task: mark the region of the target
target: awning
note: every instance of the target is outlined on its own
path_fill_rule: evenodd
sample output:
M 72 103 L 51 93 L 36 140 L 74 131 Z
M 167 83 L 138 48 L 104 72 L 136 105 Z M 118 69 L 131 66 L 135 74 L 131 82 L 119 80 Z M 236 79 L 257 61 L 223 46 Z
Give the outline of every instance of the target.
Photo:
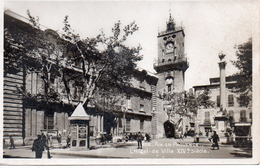
M 251 123 L 235 123 L 235 126 L 251 126 Z

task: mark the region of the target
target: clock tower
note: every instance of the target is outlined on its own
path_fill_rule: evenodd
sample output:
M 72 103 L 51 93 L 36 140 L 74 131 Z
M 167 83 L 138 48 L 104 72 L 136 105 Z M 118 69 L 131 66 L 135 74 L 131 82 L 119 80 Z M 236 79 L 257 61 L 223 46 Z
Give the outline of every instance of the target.
M 166 24 L 167 27 L 165 31 L 159 32 L 157 37 L 158 41 L 158 58 L 155 64 L 154 63 L 154 68 L 156 71 L 159 79 L 157 85 L 157 91 L 160 95 L 166 92 L 179 92 L 184 91 L 185 76 L 185 72 L 188 68 L 188 62 L 184 51 L 185 47 L 185 35 L 184 30 L 182 26 L 176 28 L 174 19 L 170 15 L 169 20 Z M 170 115 L 167 109 L 166 102 L 158 98 L 157 103 L 157 137 L 161 137 L 165 135 L 165 133 L 163 125 L 167 120 L 171 120 L 177 123 L 179 119 L 179 115 Z

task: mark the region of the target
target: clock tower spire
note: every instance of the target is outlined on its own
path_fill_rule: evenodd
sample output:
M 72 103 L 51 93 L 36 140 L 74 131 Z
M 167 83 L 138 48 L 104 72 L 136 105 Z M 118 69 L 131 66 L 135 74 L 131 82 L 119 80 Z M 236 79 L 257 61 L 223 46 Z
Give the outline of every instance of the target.
M 174 21 L 171 16 L 171 12 L 170 14 L 169 21 L 167 24 L 167 30 L 170 31 L 174 31 L 175 29 L 175 25 Z
M 164 31 L 158 32 L 157 41 L 158 39 L 158 56 L 157 60 L 154 65 L 154 69 L 156 70 L 158 78 L 157 91 L 159 94 L 166 93 L 180 92 L 184 91 L 185 76 L 185 72 L 189 67 L 184 48 L 185 39 L 185 35 L 184 30 L 182 26 L 178 27 L 175 24 L 174 20 L 170 13 L 169 20 L 166 24 L 166 30 Z M 171 108 L 164 106 L 168 103 L 163 100 L 159 99 L 157 101 L 157 112 L 160 116 L 157 121 L 158 125 L 157 131 L 158 137 L 162 137 L 165 133 L 163 125 L 167 119 L 169 119 L 167 114 Z M 176 115 L 175 117 L 173 116 L 169 117 L 177 123 L 180 118 Z

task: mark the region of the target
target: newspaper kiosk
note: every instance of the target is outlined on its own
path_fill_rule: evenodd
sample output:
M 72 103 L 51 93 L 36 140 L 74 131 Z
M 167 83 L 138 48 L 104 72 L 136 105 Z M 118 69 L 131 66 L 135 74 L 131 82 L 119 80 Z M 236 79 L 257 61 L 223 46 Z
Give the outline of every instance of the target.
M 85 150 L 89 149 L 89 135 L 88 137 L 89 129 L 89 123 L 90 117 L 86 112 L 81 103 L 80 103 L 74 111 L 70 118 L 69 116 L 71 130 L 71 134 L 70 149 L 73 150 Z

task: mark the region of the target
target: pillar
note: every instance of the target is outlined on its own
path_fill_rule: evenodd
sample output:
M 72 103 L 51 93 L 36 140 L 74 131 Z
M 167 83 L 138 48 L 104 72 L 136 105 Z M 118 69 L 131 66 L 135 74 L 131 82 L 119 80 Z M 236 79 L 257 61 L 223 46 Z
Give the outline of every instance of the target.
M 123 124 L 122 122 L 123 126 L 123 133 L 127 132 L 126 131 L 126 118 L 125 117 L 126 113 L 126 109 L 123 113 Z M 119 124 L 119 123 L 118 122 L 118 124 Z
M 97 124 L 98 132 L 98 136 L 100 136 L 100 130 L 101 132 L 100 127 L 100 115 L 98 115 L 97 118 Z
M 100 129 L 102 133 L 104 132 L 103 128 L 104 130 L 104 116 L 102 114 L 101 118 L 101 122 L 100 120 L 101 124 L 100 127 L 102 128 Z
M 227 104 L 226 101 L 226 85 L 225 70 L 226 62 L 224 61 L 219 63 L 220 73 L 220 106 L 224 107 L 223 108 L 223 110 L 226 109 Z

